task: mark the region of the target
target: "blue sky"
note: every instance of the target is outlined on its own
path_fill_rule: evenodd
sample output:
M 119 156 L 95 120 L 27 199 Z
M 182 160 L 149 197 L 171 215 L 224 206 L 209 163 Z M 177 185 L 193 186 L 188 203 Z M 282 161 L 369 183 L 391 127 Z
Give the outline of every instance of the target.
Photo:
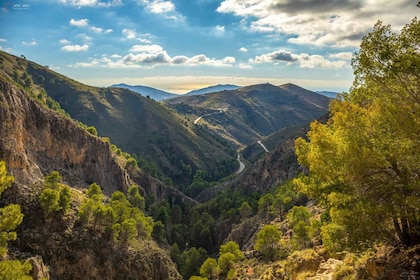
M 22 54 L 29 59 L 88 85 L 105 86 L 122 82 L 134 85 L 146 85 L 176 93 L 183 93 L 194 89 L 216 84 L 235 84 L 240 86 L 269 82 L 276 85 L 290 82 L 312 90 L 348 91 L 354 78 L 350 62 L 352 54 L 357 51 L 362 38 L 379 19 L 398 31 L 420 12 L 416 5 L 418 1 L 408 0 L 226 0 L 64 0 L 57 1 L 42 0 L 2 0 L 0 17 L 0 49 L 18 56 Z

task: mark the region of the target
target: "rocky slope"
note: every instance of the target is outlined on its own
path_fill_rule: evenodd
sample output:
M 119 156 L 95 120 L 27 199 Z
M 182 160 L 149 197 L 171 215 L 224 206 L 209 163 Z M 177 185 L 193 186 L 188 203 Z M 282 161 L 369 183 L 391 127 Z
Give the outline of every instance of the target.
M 6 162 L 9 173 L 14 176 L 15 182 L 12 187 L 3 193 L 0 204 L 19 203 L 26 218 L 18 229 L 18 240 L 11 245 L 10 254 L 19 259 L 31 259 L 34 267 L 33 274 L 34 278 L 48 276 L 52 279 L 180 279 L 180 275 L 166 252 L 161 249 L 152 241 L 140 241 L 137 248 L 112 245 L 95 236 L 94 232 L 87 233 L 77 226 L 76 210 L 79 205 L 77 201 L 72 203 L 72 211 L 61 220 L 45 220 L 37 198 L 41 187 L 40 181 L 53 170 L 59 171 L 63 178 L 63 182 L 75 188 L 71 191 L 76 194 L 93 182 L 97 182 L 108 195 L 117 190 L 125 191 L 133 183 L 141 184 L 144 194 L 152 194 L 159 199 L 170 197 L 186 202 L 195 202 L 177 191 L 140 172 L 129 172 L 122 167 L 117 158 L 111 151 L 108 142 L 90 134 L 78 126 L 73 120 L 47 108 L 32 99 L 23 89 L 16 85 L 2 73 L 0 80 L 0 159 Z

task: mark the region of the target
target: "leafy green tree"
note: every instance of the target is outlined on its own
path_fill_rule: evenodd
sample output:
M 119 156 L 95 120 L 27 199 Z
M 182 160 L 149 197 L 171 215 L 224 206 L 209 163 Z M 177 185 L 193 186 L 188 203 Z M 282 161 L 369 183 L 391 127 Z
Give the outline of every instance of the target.
M 129 170 L 134 170 L 138 168 L 138 165 L 136 160 L 132 157 L 131 157 L 127 160 L 125 168 Z
M 281 245 L 280 244 L 280 240 L 282 236 L 282 232 L 274 225 L 265 225 L 257 234 L 257 238 L 255 246 L 255 249 L 261 252 L 261 253 L 266 260 L 270 260 L 272 261 L 277 258 L 280 254 Z
M 90 126 L 85 129 L 91 134 L 95 136 L 99 136 L 98 135 L 97 129 L 93 126 Z
M 154 224 L 152 234 L 153 238 L 158 242 L 163 243 L 166 239 L 166 233 L 164 224 L 160 221 L 156 221 Z
M 205 249 L 192 247 L 182 253 L 182 260 L 183 258 L 181 269 L 180 268 L 182 276 L 183 274 L 184 279 L 189 279 L 191 276 L 200 274 L 199 273 L 199 269 L 201 265 L 207 257 L 207 253 Z
M 0 161 L 0 195 L 8 188 L 11 186 L 14 181 L 14 180 L 13 176 L 9 175 L 7 172 L 6 165 L 4 161 Z
M 261 211 L 269 213 L 271 212 L 273 203 L 274 202 L 274 198 L 272 194 L 265 194 L 259 199 L 258 203 L 259 211 Z
M 0 279 L 5 280 L 31 280 L 33 279 L 29 274 L 32 269 L 32 265 L 28 262 L 22 262 L 18 260 L 4 260 L 0 261 Z
M 126 243 L 131 239 L 137 236 L 137 224 L 135 220 L 130 218 L 131 219 L 124 220 L 121 225 L 121 229 L 119 233 L 119 239 L 122 240 L 123 243 Z
M 60 198 L 60 193 L 56 190 L 47 188 L 43 190 L 39 197 L 39 199 L 42 209 L 44 210 L 45 216 L 50 217 L 53 213 L 58 211 L 62 209 L 59 202 Z
M 3 260 L 8 250 L 7 246 L 8 241 L 16 240 L 17 236 L 16 232 L 14 230 L 20 225 L 23 220 L 23 215 L 21 211 L 20 205 L 14 204 L 10 204 L 0 209 L 0 279 L 9 280 L 13 280 L 17 279 L 28 280 L 33 278 L 28 275 L 32 268 L 31 264 L 27 262 L 22 262 L 18 260 Z M 7 173 L 6 165 L 4 161 L 0 161 L 0 195 L 13 184 L 14 178 Z
M 61 209 L 65 213 L 67 212 L 70 207 L 71 201 L 71 196 L 70 187 L 65 185 L 63 185 L 60 190 L 59 195 L 59 202 L 58 202 Z
M 221 254 L 218 259 L 218 264 L 220 268 L 220 273 L 226 275 L 230 269 L 232 269 L 236 260 L 236 256 L 233 254 L 228 252 L 226 253 Z
M 103 200 L 103 194 L 101 188 L 98 184 L 94 183 L 92 183 L 89 187 L 86 193 L 87 197 L 92 199 L 97 202 L 102 202 Z
M 227 243 L 221 245 L 219 249 L 219 254 L 221 255 L 226 253 L 230 253 L 234 255 L 235 257 L 235 261 L 239 261 L 244 259 L 245 257 L 244 253 L 240 250 L 239 246 L 236 242 L 232 241 L 228 241 Z
M 376 24 L 372 32 L 364 37 L 359 52 L 355 54 L 352 62 L 355 78 L 350 94 L 346 94 L 342 101 L 335 100 L 330 106 L 331 118 L 325 125 L 318 122 L 312 123 L 307 141 L 301 138 L 296 140 L 296 150 L 299 162 L 309 168 L 309 175 L 294 181 L 299 190 L 320 201 L 326 209 L 333 225 L 324 225 L 320 232 L 324 239 L 327 235 L 330 242 L 343 243 L 343 247 L 354 248 L 378 242 L 391 242 L 396 235 L 402 245 L 420 244 L 419 183 L 420 172 L 418 166 L 420 159 L 420 90 L 420 53 L 418 49 L 420 42 L 420 22 L 415 18 L 397 34 L 391 31 L 391 27 L 380 22 Z M 330 246 L 336 250 L 341 246 Z
M 20 205 L 15 204 L 11 204 L 4 207 L 0 208 L 0 258 L 7 253 L 7 242 L 12 240 L 16 240 L 17 236 L 15 231 L 14 231 L 17 227 L 23 220 L 23 215 L 21 211 Z
M 212 258 L 207 258 L 201 266 L 200 269 L 200 275 L 208 279 L 215 279 L 218 277 L 219 273 L 219 269 L 218 264 L 216 259 Z
M 136 185 L 131 185 L 128 191 L 127 197 L 132 206 L 136 207 L 143 211 L 145 210 L 145 198 L 142 196 L 141 195 L 139 191 L 139 187 Z
M 239 209 L 238 208 L 241 218 L 244 219 L 245 219 L 251 216 L 252 214 L 252 209 L 248 202 L 244 201 L 241 205 Z
M 44 182 L 44 188 L 41 193 L 39 197 L 39 201 L 46 217 L 51 217 L 55 213 L 61 211 L 64 215 L 70 207 L 71 199 L 71 193 L 69 187 L 61 183 L 62 178 L 58 171 L 53 171 L 45 177 Z
M 44 181 L 44 188 L 47 188 L 55 190 L 59 188 L 62 178 L 58 171 L 52 171 L 49 175 L 45 176 Z

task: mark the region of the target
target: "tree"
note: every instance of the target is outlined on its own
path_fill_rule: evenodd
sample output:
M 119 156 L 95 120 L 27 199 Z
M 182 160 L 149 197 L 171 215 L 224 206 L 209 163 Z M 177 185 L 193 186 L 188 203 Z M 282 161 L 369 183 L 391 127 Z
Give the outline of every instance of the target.
M 282 232 L 274 225 L 265 225 L 257 234 L 257 238 L 255 246 L 255 249 L 261 252 L 261 253 L 265 259 L 273 261 L 280 253 L 280 240 L 282 236 Z
M 44 188 L 39 196 L 39 200 L 42 208 L 46 217 L 50 217 L 56 212 L 61 211 L 62 215 L 66 213 L 70 207 L 71 199 L 71 193 L 69 187 L 61 183 L 62 178 L 58 171 L 52 171 L 49 175 L 45 176 L 44 183 Z
M 28 262 L 22 262 L 18 260 L 2 260 L 4 261 L 0 261 L 0 279 L 5 280 L 31 280 L 33 279 L 29 274 L 32 269 L 32 265 Z
M 251 216 L 252 214 L 252 209 L 248 202 L 244 201 L 241 205 L 238 210 L 239 210 L 240 215 L 242 219 L 245 219 Z
M 218 259 L 218 264 L 220 268 L 220 273 L 226 275 L 230 269 L 232 269 L 234 265 L 236 258 L 237 257 L 233 254 L 228 252 L 226 253 L 221 254 Z
M 232 241 L 228 241 L 227 243 L 221 245 L 219 250 L 219 254 L 221 255 L 226 253 L 230 253 L 234 255 L 235 257 L 235 261 L 239 261 L 244 259 L 245 257 L 244 253 L 240 250 L 239 246 L 236 242 Z
M 59 203 L 60 197 L 60 193 L 56 190 L 47 188 L 43 190 L 39 197 L 39 199 L 41 206 L 44 211 L 45 216 L 49 217 L 50 216 L 55 212 L 59 211 L 61 208 Z
M 219 268 L 217 262 L 217 260 L 213 258 L 207 258 L 201 266 L 200 269 L 200 275 L 208 279 L 216 279 L 216 278 L 219 274 Z
M 393 33 L 389 25 L 376 24 L 373 31 L 364 37 L 359 52 L 355 54 L 352 62 L 355 78 L 350 94 L 345 94 L 342 101 L 336 100 L 330 105 L 331 117 L 325 125 L 318 122 L 312 122 L 307 141 L 301 138 L 296 140 L 296 152 L 300 163 L 309 168 L 309 175 L 295 180 L 296 187 L 310 196 L 320 201 L 326 209 L 333 225 L 324 225 L 320 234 L 331 242 L 345 242 L 344 247 L 355 248 L 377 242 L 392 242 L 396 235 L 400 244 L 411 245 L 420 243 L 420 209 L 419 182 L 420 142 L 418 141 L 420 133 L 420 51 L 420 23 L 416 18 L 403 28 L 400 34 Z
M 7 253 L 8 249 L 7 250 L 8 241 L 16 240 L 17 236 L 16 232 L 14 230 L 20 225 L 23 220 L 23 215 L 21 212 L 20 205 L 14 204 L 10 204 L 0 209 L 0 279 L 9 280 L 19 279 L 26 280 L 33 279 L 28 275 L 32 268 L 31 264 L 27 262 L 22 262 L 18 260 L 5 260 L 3 259 Z M 6 172 L 7 171 L 5 162 L 0 161 L 0 195 L 13 184 L 14 178 Z
M 145 198 L 142 196 L 141 195 L 139 191 L 139 187 L 136 185 L 131 185 L 128 191 L 127 197 L 132 206 L 136 207 L 143 211 L 145 210 Z

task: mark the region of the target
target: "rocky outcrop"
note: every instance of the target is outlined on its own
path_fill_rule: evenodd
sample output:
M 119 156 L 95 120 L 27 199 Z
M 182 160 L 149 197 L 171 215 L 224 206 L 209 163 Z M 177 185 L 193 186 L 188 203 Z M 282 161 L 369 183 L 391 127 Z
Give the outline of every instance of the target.
M 109 195 L 117 190 L 125 190 L 136 181 L 144 190 L 145 194 L 152 193 L 158 200 L 171 196 L 184 202 L 195 202 L 173 189 L 143 173 L 129 174 L 118 162 L 116 157 L 110 150 L 109 143 L 84 131 L 71 119 L 44 107 L 32 99 L 24 90 L 0 77 L 0 160 L 5 161 L 9 173 L 15 177 L 15 183 L 2 194 L 0 204 L 16 203 L 21 204 L 24 220 L 17 230 L 18 239 L 10 245 L 9 251 L 18 259 L 28 259 L 32 265 L 32 276 L 37 279 L 182 279 L 168 253 L 159 248 L 152 240 L 138 240 L 138 249 L 127 246 L 122 247 L 97 237 L 96 232 L 87 232 L 82 228 L 77 226 L 77 215 L 75 211 L 79 202 L 73 200 L 72 210 L 61 220 L 46 221 L 38 201 L 38 196 L 42 186 L 41 180 L 53 170 L 57 170 L 63 178 L 63 182 L 72 187 L 85 188 L 94 181 L 101 186 L 105 194 Z
M 130 184 L 130 179 L 126 171 L 117 163 L 110 150 L 108 143 L 92 135 L 80 128 L 74 121 L 44 107 L 33 100 L 22 90 L 0 79 L 0 158 L 5 161 L 10 173 L 15 177 L 15 181 L 21 184 L 32 184 L 54 170 L 59 171 L 65 182 L 72 186 L 79 186 L 84 187 L 93 182 L 98 183 L 103 189 L 105 193 L 109 194 L 118 189 L 127 189 Z

